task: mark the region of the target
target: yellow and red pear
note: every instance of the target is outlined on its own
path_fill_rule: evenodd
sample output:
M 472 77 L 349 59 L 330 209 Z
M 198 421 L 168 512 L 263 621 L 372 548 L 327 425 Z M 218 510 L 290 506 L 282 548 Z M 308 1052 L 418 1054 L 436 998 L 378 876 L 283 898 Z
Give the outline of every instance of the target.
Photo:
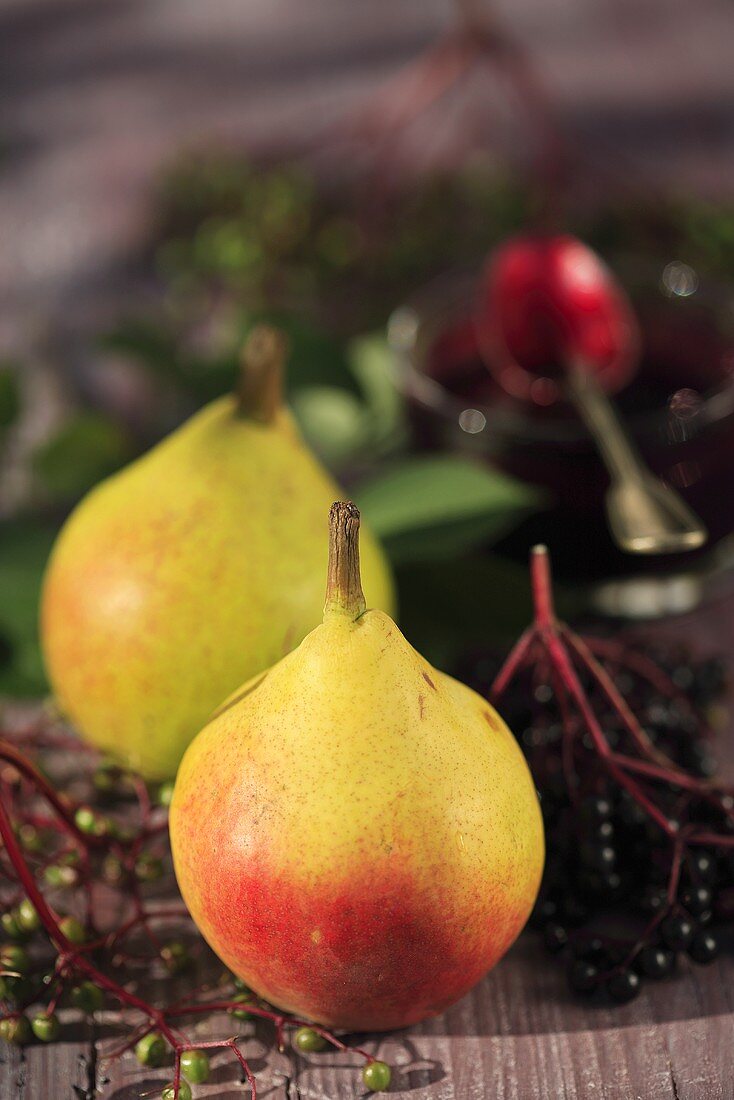
M 282 339 L 273 329 L 256 328 L 245 347 L 240 393 L 212 402 L 135 463 L 96 487 L 79 505 L 64 526 L 52 554 L 44 583 L 41 622 L 42 644 L 50 682 L 60 706 L 87 740 L 153 780 L 173 776 L 186 746 L 218 703 L 244 680 L 263 670 L 299 643 L 321 619 L 326 553 L 324 516 L 338 489 L 305 445 L 281 399 Z M 366 543 L 366 586 L 374 602 L 392 604 L 391 577 L 380 549 L 370 537 Z
M 223 962 L 261 997 L 283 1009 L 335 1027 L 357 1030 L 391 1029 L 440 1012 L 470 989 L 504 954 L 522 929 L 536 898 L 545 856 L 542 823 L 534 785 L 521 751 L 502 719 L 483 698 L 423 660 L 384 611 L 367 609 L 360 582 L 358 551 L 359 514 L 352 504 L 332 506 L 327 596 L 323 621 L 297 649 L 230 697 L 188 748 L 177 777 L 169 819 L 178 885 L 198 927 Z

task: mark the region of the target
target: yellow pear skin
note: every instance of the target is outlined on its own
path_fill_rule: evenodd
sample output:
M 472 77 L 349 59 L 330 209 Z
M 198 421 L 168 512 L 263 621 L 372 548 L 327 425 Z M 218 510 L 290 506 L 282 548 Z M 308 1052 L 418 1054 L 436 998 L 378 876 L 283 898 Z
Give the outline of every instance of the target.
M 429 665 L 408 643 L 390 617 L 380 610 L 367 611 L 354 567 L 358 514 L 352 505 L 334 505 L 328 593 L 323 622 L 292 653 L 233 695 L 189 746 L 177 776 L 169 821 L 175 870 L 184 899 L 201 932 L 224 963 L 260 996 L 282 1009 L 330 1026 L 352 1030 L 380 1030 L 405 1026 L 442 1011 L 474 985 L 508 949 L 526 922 L 538 891 L 545 856 L 542 823 L 534 785 L 520 749 L 499 715 L 480 695 Z
M 63 527 L 49 563 L 42 596 L 41 635 L 48 676 L 60 707 L 87 740 L 150 779 L 173 777 L 185 748 L 217 704 L 240 683 L 290 652 L 321 619 L 327 551 L 325 515 L 338 490 L 299 436 L 288 412 L 278 401 L 277 378 L 267 377 L 256 401 L 247 393 L 254 415 L 242 414 L 242 395 L 214 401 L 138 461 L 92 490 Z M 365 545 L 365 579 L 370 598 L 377 606 L 392 607 L 393 593 L 390 575 L 379 546 L 368 536 Z M 251 352 L 274 351 L 272 330 L 253 334 Z M 264 366 L 278 374 L 271 361 Z

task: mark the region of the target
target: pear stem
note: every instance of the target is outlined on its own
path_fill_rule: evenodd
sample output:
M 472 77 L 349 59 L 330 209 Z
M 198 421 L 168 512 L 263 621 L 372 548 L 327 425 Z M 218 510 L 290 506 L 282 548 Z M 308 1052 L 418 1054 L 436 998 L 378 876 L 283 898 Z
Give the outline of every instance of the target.
M 356 621 L 367 609 L 360 576 L 359 542 L 360 512 L 351 501 L 332 503 L 329 516 L 329 556 L 324 616 L 345 615 Z
M 246 340 L 241 354 L 239 379 L 236 391 L 238 415 L 266 424 L 271 423 L 282 404 L 284 367 L 288 346 L 287 338 L 278 328 L 261 323 L 253 328 Z

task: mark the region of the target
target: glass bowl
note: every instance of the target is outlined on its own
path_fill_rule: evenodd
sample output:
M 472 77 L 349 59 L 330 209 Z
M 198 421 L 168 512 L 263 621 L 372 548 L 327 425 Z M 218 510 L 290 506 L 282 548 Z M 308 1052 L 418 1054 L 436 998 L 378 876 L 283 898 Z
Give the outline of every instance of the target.
M 416 445 L 421 450 L 469 454 L 539 488 L 547 505 L 494 548 L 498 553 L 525 560 L 531 544 L 542 541 L 549 546 L 558 579 L 581 591 L 594 608 L 627 617 L 648 617 L 688 610 L 731 579 L 734 560 L 734 286 L 705 285 L 691 267 L 679 261 L 658 264 L 623 257 L 613 265 L 631 297 L 643 332 L 640 366 L 634 381 L 614 398 L 633 440 L 652 470 L 678 490 L 705 522 L 710 536 L 702 550 L 688 554 L 640 556 L 621 552 L 610 538 L 603 505 L 608 479 L 589 434 L 568 403 L 536 408 L 505 394 L 495 383 L 479 357 L 471 317 L 477 272 L 450 273 L 419 291 L 390 317 L 387 334 L 394 353 L 395 382 L 405 397 Z

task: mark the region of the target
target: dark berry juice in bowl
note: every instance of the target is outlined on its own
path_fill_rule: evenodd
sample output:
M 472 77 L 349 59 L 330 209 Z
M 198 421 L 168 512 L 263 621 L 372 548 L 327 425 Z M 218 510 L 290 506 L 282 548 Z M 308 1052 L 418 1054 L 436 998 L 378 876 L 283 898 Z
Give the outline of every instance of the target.
M 608 478 L 589 434 L 566 402 L 541 407 L 507 395 L 495 382 L 479 355 L 472 316 L 476 274 L 451 274 L 431 284 L 392 315 L 388 334 L 396 356 L 398 384 L 405 395 L 418 448 L 470 453 L 543 490 L 548 504 L 494 549 L 525 561 L 529 544 L 548 543 L 558 578 L 583 586 L 598 606 L 613 613 L 642 616 L 688 609 L 698 603 L 708 588 L 734 564 L 734 288 L 705 287 L 690 266 L 676 262 L 655 266 L 628 261 L 617 266 L 620 277 L 632 298 L 642 333 L 641 357 L 634 379 L 614 397 L 630 434 L 651 470 L 676 488 L 706 525 L 710 536 L 702 550 L 687 554 L 639 556 L 622 552 L 611 540 L 603 507 Z

